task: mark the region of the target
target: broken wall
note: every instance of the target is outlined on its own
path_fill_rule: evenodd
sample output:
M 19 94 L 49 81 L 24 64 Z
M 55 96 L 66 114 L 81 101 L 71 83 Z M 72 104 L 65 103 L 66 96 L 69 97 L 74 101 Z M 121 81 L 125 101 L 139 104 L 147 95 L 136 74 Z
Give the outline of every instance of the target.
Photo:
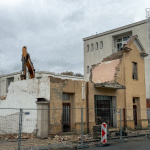
M 50 78 L 43 78 L 39 79 L 33 79 L 18 81 L 10 84 L 8 94 L 6 100 L 4 100 L 0 101 L 0 133 L 18 133 L 19 125 L 19 114 L 20 108 L 23 108 L 23 125 L 22 132 L 31 133 L 36 129 L 37 117 L 37 110 L 36 102 L 38 97 L 47 98 L 45 99 L 50 100 Z M 9 108 L 10 109 L 5 109 L 5 108 Z
M 95 83 L 100 83 L 109 82 L 113 82 L 115 80 L 116 68 L 119 64 L 120 63 L 120 59 L 117 59 L 115 60 L 103 62 L 97 65 L 92 68 L 92 81 Z

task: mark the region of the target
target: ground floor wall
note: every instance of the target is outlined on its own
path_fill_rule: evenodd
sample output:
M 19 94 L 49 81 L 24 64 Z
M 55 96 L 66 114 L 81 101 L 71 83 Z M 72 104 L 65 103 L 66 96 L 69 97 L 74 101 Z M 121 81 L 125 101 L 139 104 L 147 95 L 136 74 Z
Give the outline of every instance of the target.
M 85 108 L 87 107 L 86 103 L 85 94 L 85 82 L 81 81 L 64 80 L 57 78 L 51 77 L 51 81 L 50 102 L 50 111 L 49 113 L 50 117 L 49 130 L 50 134 L 60 133 L 65 132 L 73 132 L 77 133 L 81 132 L 81 108 L 84 108 L 83 113 L 83 125 L 84 131 L 87 127 L 87 114 Z
M 111 96 L 111 105 L 113 122 L 112 123 L 112 127 L 120 127 L 120 108 L 121 110 L 121 115 L 122 127 L 125 127 L 133 129 L 138 128 L 143 128 L 143 129 L 148 127 L 147 109 L 146 106 L 146 97 L 144 94 L 140 94 L 139 92 L 138 98 L 136 92 L 131 95 L 128 94 L 128 91 L 121 89 L 115 89 L 99 88 L 95 88 L 93 83 L 89 82 L 89 105 L 91 108 L 95 108 L 95 95 L 103 96 L 108 97 L 106 96 Z M 96 115 L 94 110 L 90 109 L 89 110 L 89 122 L 95 122 L 95 117 Z
M 147 109 L 141 104 L 144 104 L 144 96 L 139 95 L 139 99 L 134 95 L 127 95 L 127 91 L 122 89 L 113 89 L 99 88 L 95 88 L 93 83 L 88 82 L 85 89 L 85 100 L 83 97 L 83 81 L 76 81 L 64 80 L 53 78 L 55 79 L 51 79 L 51 90 L 50 110 L 49 114 L 50 118 L 49 127 L 50 134 L 61 133 L 65 131 L 73 132 L 78 133 L 81 131 L 81 108 L 83 108 L 83 123 L 84 131 L 92 131 L 94 125 L 99 125 L 96 120 L 96 113 L 97 109 L 95 103 L 96 97 L 101 96 L 97 99 L 101 101 L 101 97 L 110 98 L 109 100 L 111 103 L 109 107 L 111 114 L 112 121 L 109 126 L 115 128 L 120 128 L 120 119 L 122 123 L 122 127 L 126 127 L 130 129 L 141 128 L 147 128 L 148 126 L 147 113 Z M 63 111 L 67 108 L 69 114 L 69 130 L 65 130 L 63 126 L 68 126 L 65 122 L 64 117 L 64 113 Z M 101 113 L 105 111 L 99 111 L 100 114 L 98 119 L 107 122 L 105 119 L 106 115 Z M 103 106 L 107 103 L 99 103 L 99 106 Z M 133 102 L 133 98 L 137 98 L 134 104 Z M 133 108 L 135 107 L 136 104 L 136 113 Z M 135 114 L 137 114 L 137 117 L 135 121 Z M 68 115 L 65 111 L 65 116 Z M 121 117 L 120 114 L 120 108 L 121 110 Z

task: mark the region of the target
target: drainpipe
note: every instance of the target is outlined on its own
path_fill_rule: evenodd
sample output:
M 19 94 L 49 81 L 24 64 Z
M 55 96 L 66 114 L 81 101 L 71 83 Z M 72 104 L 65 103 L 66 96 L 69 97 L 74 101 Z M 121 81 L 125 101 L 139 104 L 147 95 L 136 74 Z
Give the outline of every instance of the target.
M 86 103 L 87 109 L 86 107 L 87 114 L 86 112 L 87 116 L 86 114 L 87 119 L 86 117 L 87 121 L 87 133 L 89 133 L 89 82 L 87 82 L 86 85 Z
M 126 89 L 124 89 L 124 94 L 125 106 L 123 114 L 124 112 L 124 128 L 127 127 L 126 116 L 126 110 L 127 112 L 126 107 Z M 124 84 L 125 88 L 126 86 L 125 83 L 126 85 L 126 81 L 125 68 L 124 61 L 123 59 L 123 63 L 124 73 Z

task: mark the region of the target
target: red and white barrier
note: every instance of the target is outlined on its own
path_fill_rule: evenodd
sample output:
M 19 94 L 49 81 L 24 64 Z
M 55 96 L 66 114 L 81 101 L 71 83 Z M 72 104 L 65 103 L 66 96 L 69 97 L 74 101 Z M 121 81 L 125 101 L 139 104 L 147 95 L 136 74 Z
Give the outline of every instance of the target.
M 101 141 L 104 145 L 107 141 L 107 125 L 104 121 L 104 123 L 102 123 L 101 128 Z

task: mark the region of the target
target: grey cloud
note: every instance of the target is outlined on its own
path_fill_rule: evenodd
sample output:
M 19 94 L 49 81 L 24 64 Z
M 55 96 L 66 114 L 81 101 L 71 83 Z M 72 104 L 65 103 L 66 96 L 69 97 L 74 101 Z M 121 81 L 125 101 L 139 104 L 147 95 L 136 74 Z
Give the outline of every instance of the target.
M 126 2 L 122 1 L 114 0 L 102 0 L 86 1 L 78 0 L 80 1 L 70 0 L 50 0 L 36 0 L 31 1 L 27 0 L 16 0 L 15 3 L 6 0 L 2 2 L 0 1 L 0 60 L 0 72 L 6 73 L 13 72 L 21 70 L 21 60 L 22 48 L 25 44 L 30 55 L 36 70 L 41 70 L 55 72 L 70 71 L 79 72 L 83 73 L 83 43 L 82 38 L 89 36 L 93 34 L 101 32 L 134 22 L 135 20 L 138 21 L 145 18 L 145 9 L 150 3 L 148 0 L 142 0 L 142 5 L 140 0 L 136 1 L 136 3 L 128 0 Z
M 85 13 L 83 8 L 79 8 L 81 9 L 76 10 L 69 14 L 67 15 L 69 16 L 67 16 L 62 20 L 67 23 L 69 22 L 72 23 L 76 23 L 74 22 L 78 23 L 82 21 L 83 21 L 83 20 L 85 16 L 84 17 L 85 14 L 83 13 Z

